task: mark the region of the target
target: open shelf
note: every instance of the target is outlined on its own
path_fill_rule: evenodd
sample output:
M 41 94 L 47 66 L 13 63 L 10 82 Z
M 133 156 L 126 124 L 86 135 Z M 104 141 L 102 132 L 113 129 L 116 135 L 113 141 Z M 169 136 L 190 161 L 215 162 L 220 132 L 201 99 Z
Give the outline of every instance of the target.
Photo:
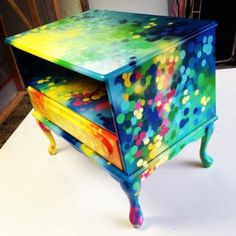
M 76 75 L 78 76 L 58 75 L 49 75 L 45 76 L 34 77 L 30 82 L 29 80 L 29 85 L 41 93 L 52 99 L 58 103 L 72 110 L 83 117 L 103 128 L 114 133 L 115 131 L 112 115 L 111 108 L 108 99 L 104 83 L 97 81 L 92 80 L 84 76 Z
M 122 170 L 123 168 L 121 160 L 117 137 L 115 131 L 111 109 L 108 99 L 104 82 L 95 81 L 85 76 L 77 75 L 76 76 L 59 74 L 61 75 L 50 74 L 52 75 L 37 76 L 28 81 L 28 86 L 27 88 L 36 114 L 43 117 L 50 122 L 69 134 L 104 158 L 110 163 Z

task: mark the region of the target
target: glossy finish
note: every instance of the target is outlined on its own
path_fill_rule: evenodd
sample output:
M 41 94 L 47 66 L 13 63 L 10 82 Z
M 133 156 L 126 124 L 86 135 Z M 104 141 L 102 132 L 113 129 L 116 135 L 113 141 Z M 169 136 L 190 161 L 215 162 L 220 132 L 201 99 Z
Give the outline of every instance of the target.
M 141 182 L 139 178 L 136 178 L 133 182 L 129 183 L 125 182 L 120 182 L 120 184 L 122 188 L 126 194 L 128 198 L 130 203 L 130 207 L 129 216 L 130 221 L 135 228 L 139 228 L 143 223 L 143 214 L 140 206 L 139 199 L 139 195 L 141 188 Z
M 32 54 L 88 76 L 103 81 L 119 74 L 133 66 L 142 63 L 165 50 L 202 31 L 215 25 L 212 21 L 200 20 L 192 20 L 181 18 L 175 18 L 122 12 L 102 11 L 90 10 L 90 11 L 63 19 L 52 23 L 8 38 L 7 42 L 16 47 Z
M 186 145 L 201 138 L 200 158 L 204 167 L 209 167 L 212 163 L 212 159 L 208 156 L 206 149 L 213 130 L 213 124 L 216 119 L 215 82 L 215 23 L 211 21 L 197 20 L 118 12 L 93 10 L 71 17 L 10 37 L 6 41 L 17 48 L 34 55 L 32 65 L 41 66 L 42 71 L 31 68 L 31 63 L 27 64 L 27 54 L 17 50 L 19 59 L 26 63 L 22 69 L 35 110 L 34 115 L 49 138 L 52 147 L 51 130 L 63 137 L 76 148 L 108 171 L 114 179 L 118 181 L 130 200 L 130 209 L 129 218 L 134 227 L 139 227 L 143 222 L 143 216 L 139 201 L 139 195 L 142 181 L 152 174 L 157 167 L 176 156 Z M 51 65 L 53 63 L 79 73 L 75 75 L 71 71 L 72 77 L 65 69 L 61 75 L 62 69 Z M 28 78 L 29 75 L 37 75 L 33 78 Z M 42 58 L 35 61 L 35 57 Z M 45 60 L 52 62 L 48 64 Z M 49 71 L 44 70 L 49 67 Z
M 116 119 L 116 124 L 117 128 L 126 171 L 130 175 L 142 167 L 146 167 L 148 163 L 164 151 L 208 120 L 215 117 L 215 72 L 214 49 L 214 30 L 209 30 L 178 46 L 171 48 L 164 53 L 155 57 L 136 67 L 108 81 L 108 86 L 109 96 Z
M 206 128 L 205 133 L 205 135 L 203 137 L 201 141 L 200 154 L 201 159 L 203 167 L 208 168 L 212 165 L 213 161 L 212 157 L 209 156 L 206 151 L 207 147 L 208 144 L 212 134 L 213 134 L 214 128 L 213 124 L 211 124 Z
M 47 76 L 42 76 L 33 78 L 29 83 L 29 85 L 48 97 L 79 114 L 85 118 L 92 121 L 99 126 L 100 126 L 108 131 L 115 133 L 115 131 L 111 109 L 107 96 L 106 89 L 104 83 L 92 80 L 88 80 L 88 78 L 84 76 L 80 76 L 74 77 L 67 75 L 68 76 L 54 75 L 49 75 Z
M 61 103 L 53 100 L 54 96 L 50 97 L 51 94 L 48 92 L 46 96 L 37 90 L 30 86 L 29 85 L 28 90 L 34 109 L 47 119 L 53 122 L 60 127 L 82 142 L 90 147 L 100 155 L 102 156 L 111 163 L 118 167 L 118 168 L 123 169 L 119 150 L 117 137 L 112 133 L 104 129 L 97 125 L 91 120 L 86 119 L 81 115 L 69 109 L 65 106 L 61 105 Z M 64 98 L 62 89 L 60 94 L 56 87 L 56 91 Z M 85 85 L 83 88 L 85 94 L 90 94 L 85 89 Z M 60 95 L 59 95 L 57 100 L 60 100 Z M 69 92 L 71 90 L 66 90 Z M 88 105 L 91 107 L 91 104 Z
M 48 152 L 52 155 L 56 154 L 57 152 L 55 140 L 51 133 L 50 129 L 49 129 L 40 121 L 36 119 L 36 121 L 42 131 L 44 132 L 48 139 L 50 144 L 48 148 Z

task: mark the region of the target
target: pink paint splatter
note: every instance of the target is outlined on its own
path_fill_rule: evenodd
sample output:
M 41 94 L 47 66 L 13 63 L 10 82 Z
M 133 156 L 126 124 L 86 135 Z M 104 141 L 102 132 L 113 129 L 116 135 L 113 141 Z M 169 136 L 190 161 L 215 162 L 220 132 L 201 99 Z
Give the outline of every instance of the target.
M 163 138 L 165 135 L 169 130 L 169 128 L 165 126 L 162 126 L 161 129 L 160 134 Z
M 139 149 L 136 153 L 136 157 L 139 158 L 141 157 L 142 153 L 141 149 L 140 151 Z
M 173 89 L 167 94 L 167 98 L 169 99 L 175 95 L 176 91 L 177 90 Z
M 135 110 L 137 110 L 141 108 L 141 106 L 140 102 L 137 102 L 135 105 Z
M 142 139 L 138 139 L 137 138 L 136 143 L 137 146 L 141 145 L 142 141 Z
M 80 99 L 76 99 L 73 103 L 72 105 L 74 106 L 78 106 L 82 105 L 82 103 Z
M 140 133 L 140 139 L 144 139 L 146 137 L 146 133 L 147 132 L 143 131 Z
M 169 120 L 168 119 L 164 119 L 162 123 L 164 126 L 168 126 L 169 122 Z

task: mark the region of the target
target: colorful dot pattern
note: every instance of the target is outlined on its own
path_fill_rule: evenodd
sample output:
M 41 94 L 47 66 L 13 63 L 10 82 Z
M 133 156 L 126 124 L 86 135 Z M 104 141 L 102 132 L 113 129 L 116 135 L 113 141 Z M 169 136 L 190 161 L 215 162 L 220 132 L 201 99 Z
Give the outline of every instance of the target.
M 66 107 L 68 107 L 85 118 L 110 131 L 115 132 L 111 109 L 108 99 L 104 83 L 97 81 L 89 80 L 82 76 L 74 76 L 74 77 L 66 75 L 67 76 L 49 75 L 51 76 L 36 77 L 30 81 L 29 85 L 39 91 L 43 94 L 56 101 L 60 104 L 62 104 Z
M 146 15 L 142 14 L 97 10 L 91 10 L 80 14 L 69 17 L 8 38 L 7 42 L 16 47 L 37 56 L 99 80 L 105 80 L 133 66 L 149 59 L 153 56 L 198 32 L 204 29 L 214 26 L 213 21 L 199 20 L 193 20 L 181 18 L 174 18 L 162 16 Z M 201 53 L 210 55 L 212 50 L 211 45 L 213 38 L 207 38 L 202 49 L 198 51 L 197 56 L 201 58 Z M 179 54 L 179 59 L 185 56 L 183 52 Z M 204 58 L 200 61 L 203 66 L 206 62 Z M 194 44 L 191 44 L 189 50 L 194 50 Z M 169 60 L 178 60 L 178 58 L 169 58 Z
M 130 70 L 108 81 L 108 86 L 110 91 L 109 95 L 116 120 L 117 129 L 126 170 L 129 175 L 141 168 L 146 168 L 149 162 L 155 158 L 162 152 L 210 119 L 215 116 L 215 72 L 214 49 L 214 30 L 209 30 L 198 35 L 186 41 L 182 44 L 165 51 L 165 52 L 154 57 L 150 60 L 139 66 L 135 66 Z

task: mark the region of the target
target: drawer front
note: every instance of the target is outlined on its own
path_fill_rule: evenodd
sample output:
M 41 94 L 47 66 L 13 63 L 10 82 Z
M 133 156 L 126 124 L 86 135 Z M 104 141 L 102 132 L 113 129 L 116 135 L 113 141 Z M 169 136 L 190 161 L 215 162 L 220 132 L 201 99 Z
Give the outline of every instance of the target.
M 29 92 L 34 109 L 38 112 L 44 117 L 57 125 L 80 141 L 88 146 L 100 155 L 120 169 L 122 168 L 121 160 L 118 145 L 117 137 L 109 132 L 101 128 L 97 125 L 81 116 L 68 108 L 65 107 L 46 96 L 31 87 L 28 87 L 28 92 Z

